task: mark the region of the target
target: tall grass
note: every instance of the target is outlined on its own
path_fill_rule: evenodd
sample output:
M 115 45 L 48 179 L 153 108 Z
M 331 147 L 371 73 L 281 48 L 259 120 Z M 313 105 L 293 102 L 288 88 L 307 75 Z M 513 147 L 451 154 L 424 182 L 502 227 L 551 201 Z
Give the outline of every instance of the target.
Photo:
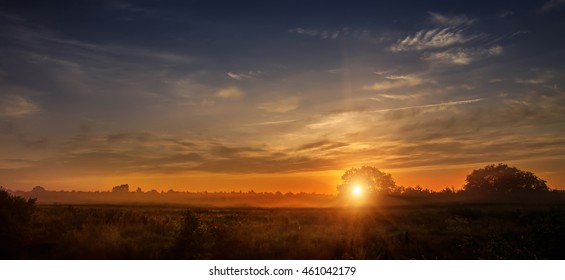
M 436 206 L 373 208 L 311 208 L 305 209 L 219 208 L 191 209 L 164 207 L 68 206 L 39 206 L 34 214 L 29 231 L 30 242 L 19 258 L 60 259 L 563 259 L 565 255 L 565 205 L 443 205 Z

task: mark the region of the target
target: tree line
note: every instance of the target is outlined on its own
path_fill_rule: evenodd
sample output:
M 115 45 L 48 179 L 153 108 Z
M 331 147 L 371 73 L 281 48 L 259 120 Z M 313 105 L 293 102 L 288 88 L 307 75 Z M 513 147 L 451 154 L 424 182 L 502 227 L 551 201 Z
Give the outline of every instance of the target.
M 546 193 L 551 191 L 547 185 L 545 180 L 541 179 L 531 172 L 522 170 L 502 163 L 497 164 L 492 164 L 472 171 L 466 178 L 465 183 L 462 189 L 457 191 L 453 188 L 445 188 L 440 192 L 449 193 L 491 194 L 532 193 Z M 364 193 L 375 194 L 399 194 L 430 193 L 434 191 L 419 187 L 409 187 L 397 186 L 391 174 L 382 172 L 377 168 L 370 166 L 363 166 L 359 168 L 354 167 L 345 171 L 341 178 L 343 182 L 336 187 L 340 196 L 348 195 L 361 188 Z

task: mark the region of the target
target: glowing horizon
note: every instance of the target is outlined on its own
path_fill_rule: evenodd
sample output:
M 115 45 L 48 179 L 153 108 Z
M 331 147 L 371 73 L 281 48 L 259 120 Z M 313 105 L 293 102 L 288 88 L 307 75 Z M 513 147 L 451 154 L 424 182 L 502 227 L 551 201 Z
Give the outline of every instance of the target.
M 538 3 L 423 3 L 414 1 L 391 3 L 385 5 L 369 1 L 328 3 L 312 9 L 295 0 L 268 6 L 260 1 L 223 3 L 221 10 L 212 3 L 158 3 L 151 1 L 118 4 L 82 2 L 70 8 L 64 1 L 33 5 L 22 3 L 0 4 L 0 26 L 0 185 L 11 189 L 29 190 L 38 184 L 52 190 L 103 190 L 126 183 L 144 190 L 306 192 L 334 194 L 343 172 L 351 167 L 372 166 L 391 174 L 399 186 L 417 186 L 437 190 L 447 187 L 461 188 L 467 174 L 488 164 L 505 163 L 534 173 L 555 189 L 565 189 L 565 130 L 565 74 L 564 3 L 549 0 Z

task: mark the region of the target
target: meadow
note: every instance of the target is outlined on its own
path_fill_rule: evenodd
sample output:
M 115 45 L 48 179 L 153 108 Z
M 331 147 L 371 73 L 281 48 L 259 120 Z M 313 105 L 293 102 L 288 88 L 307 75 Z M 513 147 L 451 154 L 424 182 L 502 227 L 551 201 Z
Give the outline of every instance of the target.
M 549 203 L 446 203 L 359 207 L 293 208 L 216 208 L 212 207 L 202 208 L 162 205 L 37 205 L 17 248 L 12 248 L 13 255 L 3 258 L 28 259 L 565 259 L 565 204 Z

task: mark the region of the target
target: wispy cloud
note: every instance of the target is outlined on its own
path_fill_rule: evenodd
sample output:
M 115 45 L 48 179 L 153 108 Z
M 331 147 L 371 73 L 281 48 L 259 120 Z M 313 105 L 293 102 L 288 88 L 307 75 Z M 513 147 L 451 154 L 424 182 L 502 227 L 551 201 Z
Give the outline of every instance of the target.
M 501 55 L 503 52 L 503 48 L 500 46 L 494 46 L 488 49 L 482 48 L 455 48 L 451 49 L 441 52 L 435 52 L 424 54 L 423 59 L 430 62 L 446 64 L 462 65 L 466 65 L 476 61 L 487 57 Z
M 435 12 L 428 12 L 431 18 L 432 22 L 440 25 L 449 26 L 456 26 L 464 24 L 470 24 L 474 22 L 475 21 L 474 19 L 470 19 L 466 16 L 464 15 L 450 16 L 443 15 Z
M 243 91 L 236 87 L 226 87 L 228 88 L 223 88 L 218 91 L 217 90 L 216 96 L 220 98 L 227 99 L 240 99 L 244 97 L 245 95 L 245 93 Z
M 330 39 L 334 40 L 338 38 L 341 35 L 339 34 L 343 35 L 343 31 L 341 30 L 333 30 L 335 31 L 316 29 L 310 28 L 306 28 L 298 27 L 287 31 L 292 34 L 304 35 L 314 37 L 318 37 L 322 39 Z
M 363 87 L 363 89 L 368 90 L 379 91 L 383 91 L 400 88 L 408 87 L 412 87 L 421 84 L 425 82 L 424 80 L 416 76 L 411 75 L 397 76 L 391 76 L 386 77 L 384 81 L 377 82 L 372 85 Z
M 31 115 L 40 111 L 40 107 L 29 100 L 21 96 L 15 95 L 5 95 L 0 97 L 0 116 L 5 117 L 19 118 L 24 117 Z
M 480 36 L 478 35 L 465 35 L 465 27 L 475 22 L 475 19 L 470 19 L 464 15 L 450 16 L 444 15 L 434 12 L 428 12 L 431 22 L 440 26 L 436 28 L 427 30 L 420 30 L 411 36 L 407 36 L 403 39 L 399 40 L 388 48 L 393 52 L 416 51 L 443 48 L 466 43 Z
M 289 123 L 299 121 L 294 119 L 292 120 L 288 120 L 274 121 L 262 122 L 250 124 L 247 126 L 256 126 L 271 125 L 275 125 Z
M 314 150 L 330 150 L 347 146 L 350 144 L 346 143 L 327 140 L 321 140 L 323 141 L 318 141 L 310 143 L 305 144 L 301 146 L 296 150 L 300 151 L 309 150 L 309 151 Z
M 529 84 L 536 85 L 545 83 L 547 81 L 544 79 L 539 78 L 537 79 L 516 79 L 515 82 L 521 84 Z
M 9 141 L 14 140 L 19 145 L 25 148 L 43 148 L 47 145 L 48 141 L 47 141 L 46 137 L 40 137 L 32 135 L 33 134 L 23 132 L 19 127 L 15 125 L 11 122 L 0 121 L 0 136 L 12 136 L 10 137 L 2 137 L 4 141 L 8 140 Z M 3 141 L 2 144 L 6 144 Z M 7 151 L 3 151 L 6 153 Z
M 562 8 L 565 4 L 565 0 L 548 0 L 538 11 L 538 13 L 546 13 L 554 11 Z
M 435 49 L 447 47 L 468 42 L 478 37 L 478 35 L 471 35 L 467 36 L 463 34 L 465 30 L 452 27 L 448 27 L 444 28 L 437 28 L 429 30 L 421 30 L 412 36 L 408 36 L 389 47 L 392 52 L 417 51 L 422 50 Z
M 253 72 L 245 73 L 240 73 L 228 72 L 226 75 L 235 80 L 241 81 L 244 80 L 254 80 L 256 79 Z
M 196 58 L 183 54 L 139 48 L 128 46 L 95 44 L 76 40 L 72 40 L 44 34 L 36 33 L 37 38 L 56 43 L 65 46 L 111 55 L 117 55 L 125 57 L 142 57 L 146 59 L 150 59 L 172 63 L 190 63 L 195 61 Z
M 485 98 L 479 98 L 475 99 L 471 99 L 467 100 L 455 101 L 441 103 L 422 105 L 404 107 L 387 109 L 382 109 L 371 111 L 379 113 L 382 112 L 387 112 L 404 110 L 415 109 L 436 108 L 445 108 L 451 106 L 461 105 L 479 102 L 485 100 Z
M 289 98 L 288 98 L 272 102 L 268 102 L 262 103 L 257 107 L 260 109 L 268 112 L 281 113 L 282 113 L 294 110 L 298 108 L 300 103 L 300 98 L 298 97 L 291 97 Z
M 72 142 L 73 146 L 64 147 L 65 152 L 51 157 L 32 162 L 25 167 L 0 168 L 0 175 L 5 176 L 16 177 L 21 173 L 31 172 L 40 177 L 55 171 L 65 170 L 67 177 L 105 174 L 109 172 L 122 175 L 142 172 L 148 174 L 185 174 L 189 172 L 201 171 L 219 173 L 279 173 L 323 170 L 329 166 L 333 166 L 331 160 L 310 155 L 302 155 L 298 156 L 291 150 L 287 153 L 281 153 L 275 148 L 228 144 L 218 139 L 197 139 L 189 143 L 185 143 L 167 136 L 150 133 L 125 133 L 112 135 L 93 135 L 87 139 L 82 139 Z M 331 144 L 319 149 L 329 149 L 333 148 Z
M 353 29 L 346 27 L 339 28 L 335 29 L 327 29 L 305 28 L 299 27 L 292 29 L 288 30 L 289 33 L 294 34 L 306 36 L 314 37 L 325 40 L 334 40 L 342 38 L 351 38 L 359 41 L 371 43 L 380 43 L 388 40 L 386 36 L 379 36 L 375 34 L 369 30 L 363 29 Z
M 562 79 L 564 75 L 557 72 L 549 71 L 531 70 L 532 73 L 525 77 L 515 78 L 514 82 L 518 84 L 535 85 L 539 85 L 548 84 L 552 85 Z
M 378 94 L 378 98 L 371 98 L 372 100 L 381 101 L 382 99 L 399 100 L 406 100 L 419 98 L 423 96 L 425 94 Z

